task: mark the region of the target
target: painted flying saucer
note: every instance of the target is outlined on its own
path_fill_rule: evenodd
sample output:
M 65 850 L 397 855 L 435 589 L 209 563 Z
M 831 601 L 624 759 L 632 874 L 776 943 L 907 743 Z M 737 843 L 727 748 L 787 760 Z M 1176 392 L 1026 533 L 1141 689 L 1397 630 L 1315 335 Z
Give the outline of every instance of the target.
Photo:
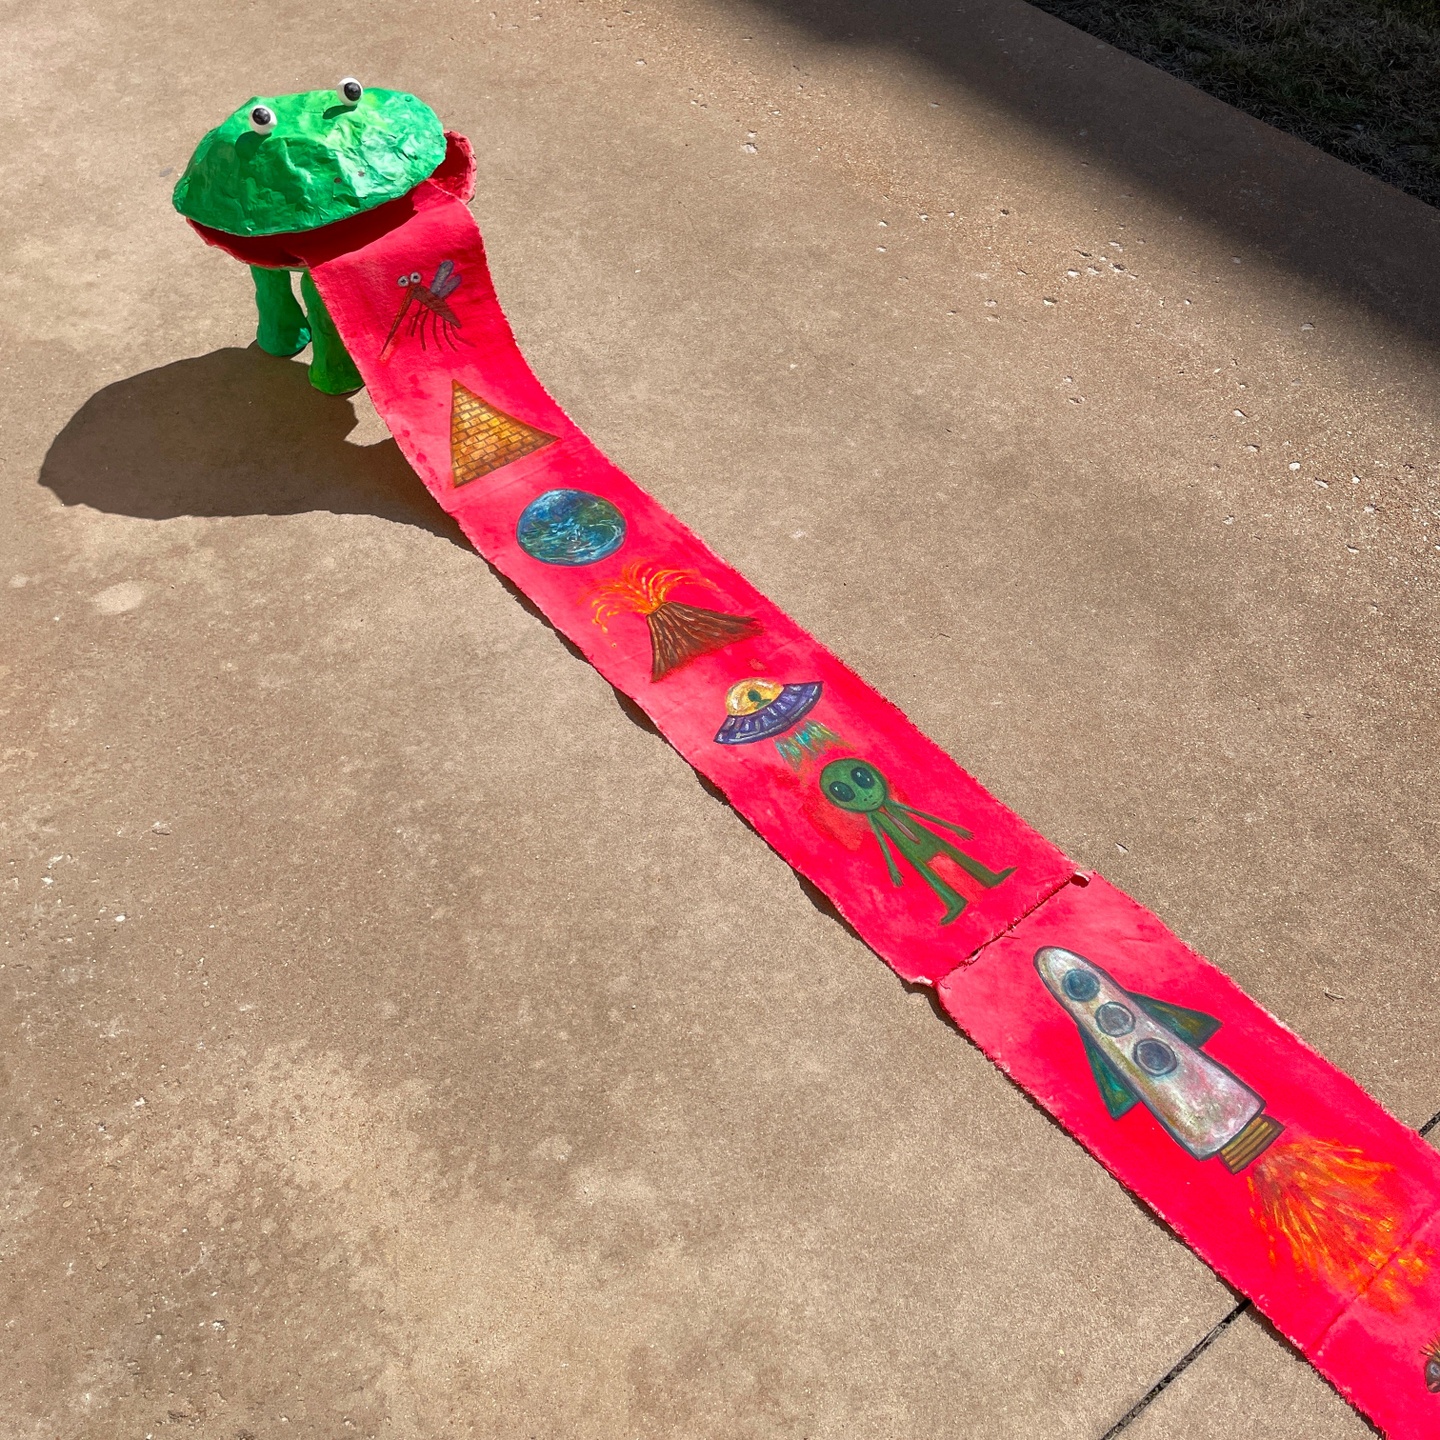
M 761 679 L 746 679 L 731 687 L 726 696 L 727 717 L 715 737 L 716 743 L 731 745 L 751 743 L 783 734 L 810 712 L 821 697 L 823 685 L 819 682 L 784 685 Z

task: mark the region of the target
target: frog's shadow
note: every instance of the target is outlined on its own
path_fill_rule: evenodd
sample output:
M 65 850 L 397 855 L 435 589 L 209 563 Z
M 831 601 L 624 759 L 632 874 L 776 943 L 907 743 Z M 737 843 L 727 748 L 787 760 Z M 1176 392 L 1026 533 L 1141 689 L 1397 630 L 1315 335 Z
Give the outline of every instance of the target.
M 38 479 L 64 503 L 151 520 L 191 516 L 289 515 L 315 511 L 370 515 L 415 526 L 468 549 L 460 530 L 430 497 L 392 439 L 368 445 L 347 441 L 357 422 L 349 400 L 320 394 L 309 385 L 304 364 L 276 359 L 253 347 L 223 349 L 150 370 L 107 386 L 88 399 L 50 444 Z

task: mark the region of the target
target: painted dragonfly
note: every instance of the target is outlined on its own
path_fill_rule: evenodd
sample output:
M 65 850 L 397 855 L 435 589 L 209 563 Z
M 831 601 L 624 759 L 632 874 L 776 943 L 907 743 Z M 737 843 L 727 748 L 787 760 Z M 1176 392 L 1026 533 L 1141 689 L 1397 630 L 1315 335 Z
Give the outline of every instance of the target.
M 418 335 L 423 351 L 426 347 L 426 326 L 438 345 L 442 339 L 453 349 L 457 348 L 453 335 L 454 330 L 461 328 L 461 322 L 445 299 L 461 284 L 461 277 L 451 259 L 440 261 L 430 285 L 423 284 L 422 275 L 418 270 L 399 277 L 398 284 L 404 293 L 402 304 L 379 355 L 380 362 L 387 360 L 397 341 L 402 323 L 409 316 L 406 332 L 410 336 Z

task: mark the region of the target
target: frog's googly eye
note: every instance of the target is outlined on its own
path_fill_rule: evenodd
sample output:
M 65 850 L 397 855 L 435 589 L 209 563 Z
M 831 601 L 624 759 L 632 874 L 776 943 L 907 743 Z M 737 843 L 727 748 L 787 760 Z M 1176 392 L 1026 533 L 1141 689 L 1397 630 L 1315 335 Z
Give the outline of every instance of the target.
M 356 105 L 362 97 L 364 92 L 364 86 L 354 77 L 346 77 L 340 81 L 337 87 L 337 92 L 342 102 L 348 105 Z
M 410 282 L 410 277 L 406 275 L 401 275 L 398 279 L 398 286 L 402 288 L 407 288 Z
M 249 125 L 252 131 L 260 135 L 269 135 L 276 127 L 276 117 L 274 112 L 270 107 L 260 104 L 252 107 L 248 116 Z
M 411 273 L 408 278 L 411 285 L 418 285 L 421 283 L 422 277 L 420 272 L 416 271 Z

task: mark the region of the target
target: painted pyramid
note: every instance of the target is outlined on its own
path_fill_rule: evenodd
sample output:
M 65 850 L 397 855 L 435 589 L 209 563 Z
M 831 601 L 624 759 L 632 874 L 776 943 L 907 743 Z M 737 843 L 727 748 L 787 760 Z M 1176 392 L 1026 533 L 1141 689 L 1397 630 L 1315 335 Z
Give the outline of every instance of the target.
M 517 420 L 494 407 L 458 382 L 452 382 L 451 451 L 454 486 L 459 487 L 496 470 L 555 441 L 557 437 Z

